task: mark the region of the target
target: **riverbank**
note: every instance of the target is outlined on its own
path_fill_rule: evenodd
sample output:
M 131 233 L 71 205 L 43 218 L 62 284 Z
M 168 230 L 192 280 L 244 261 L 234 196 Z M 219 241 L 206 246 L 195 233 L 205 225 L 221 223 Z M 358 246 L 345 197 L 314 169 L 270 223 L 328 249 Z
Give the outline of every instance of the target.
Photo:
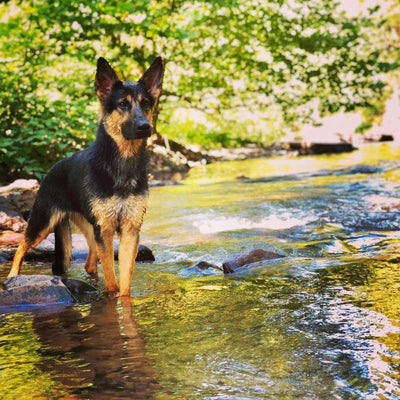
M 298 141 L 288 142 L 279 142 L 266 146 L 262 146 L 255 144 L 250 144 L 245 147 L 233 148 L 206 149 L 196 145 L 186 146 L 176 142 L 167 140 L 160 137 L 150 145 L 150 185 L 157 186 L 163 181 L 178 182 L 186 178 L 191 168 L 198 167 L 214 162 L 243 160 L 255 158 L 268 157 L 293 156 L 321 154 L 335 154 L 345 152 L 350 152 L 357 149 L 351 143 L 343 142 L 318 142 L 320 143 Z

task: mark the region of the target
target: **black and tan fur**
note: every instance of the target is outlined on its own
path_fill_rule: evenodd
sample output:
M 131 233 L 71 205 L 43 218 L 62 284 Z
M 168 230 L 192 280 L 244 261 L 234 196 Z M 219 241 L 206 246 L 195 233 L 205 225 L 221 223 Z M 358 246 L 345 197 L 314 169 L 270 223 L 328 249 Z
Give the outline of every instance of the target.
M 23 257 L 29 249 L 35 247 L 53 230 L 55 234 L 55 259 L 53 265 L 53 274 L 63 275 L 68 267 L 71 259 L 71 237 L 69 221 L 73 221 L 85 236 L 89 247 L 89 253 L 85 265 L 86 272 L 93 274 L 97 272 L 97 261 L 101 260 L 107 291 L 112 292 L 120 291 L 120 296 L 129 296 L 132 277 L 139 241 L 139 233 L 142 225 L 148 195 L 146 142 L 151 133 L 151 118 L 152 110 L 160 95 L 164 69 L 161 58 L 157 58 L 150 67 L 136 83 L 120 81 L 112 68 L 103 58 L 98 58 L 95 87 L 101 108 L 96 140 L 91 146 L 55 164 L 43 180 L 30 215 L 24 240 L 20 244 L 14 258 L 9 277 L 19 274 Z M 114 267 L 113 237 L 116 233 L 120 234 L 119 263 L 120 287 L 118 287 Z

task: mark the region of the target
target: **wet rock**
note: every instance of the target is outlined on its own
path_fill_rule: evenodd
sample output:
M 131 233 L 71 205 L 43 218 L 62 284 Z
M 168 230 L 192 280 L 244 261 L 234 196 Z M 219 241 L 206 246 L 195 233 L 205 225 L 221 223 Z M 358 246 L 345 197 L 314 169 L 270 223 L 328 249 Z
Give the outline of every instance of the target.
M 180 275 L 184 277 L 194 277 L 205 276 L 216 275 L 221 274 L 222 269 L 219 267 L 215 265 L 205 261 L 201 261 L 194 265 L 195 266 L 188 267 L 180 271 Z
M 94 300 L 98 298 L 99 294 L 96 288 L 89 284 L 83 281 L 77 279 L 62 277 L 63 284 L 67 287 L 69 291 L 78 302 L 89 302 Z
M 62 277 L 62 281 L 64 284 L 73 295 L 77 297 L 90 293 L 97 292 L 96 288 L 95 288 L 91 285 L 83 281 L 71 278 Z
M 0 290 L 0 307 L 8 306 L 27 305 L 56 304 L 72 304 L 75 300 L 73 296 L 63 282 L 60 277 L 45 275 L 20 275 L 8 279 L 2 284 L 3 290 Z
M 20 275 L 7 279 L 2 285 L 2 290 L 0 290 L 0 307 L 5 306 L 28 305 L 57 304 L 70 304 L 77 301 L 92 301 L 98 298 L 99 294 L 96 288 L 85 282 L 76 279 L 46 275 Z
M 246 180 L 250 179 L 250 178 L 243 174 L 238 174 L 236 177 L 237 180 Z
M 3 264 L 9 261 L 9 259 L 7 255 L 3 254 L 3 253 L 0 249 L 0 264 Z
M 155 261 L 155 258 L 153 254 L 151 249 L 144 245 L 139 244 L 141 245 L 139 245 L 138 253 L 136 259 L 136 261 L 141 262 L 151 262 Z
M 201 270 L 205 270 L 213 268 L 216 269 L 221 270 L 221 268 L 213 264 L 206 261 L 201 261 L 193 266 L 199 268 Z
M 236 272 L 239 268 L 261 261 L 275 259 L 284 257 L 284 256 L 276 253 L 267 251 L 260 249 L 255 249 L 248 253 L 243 254 L 243 253 L 238 254 L 229 259 L 222 264 L 223 272 L 227 274 Z

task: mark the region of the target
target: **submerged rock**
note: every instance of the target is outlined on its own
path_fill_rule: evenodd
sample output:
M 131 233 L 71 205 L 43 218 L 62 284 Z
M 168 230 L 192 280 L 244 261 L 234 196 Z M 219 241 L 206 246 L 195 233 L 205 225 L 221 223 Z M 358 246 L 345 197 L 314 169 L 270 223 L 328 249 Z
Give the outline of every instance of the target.
M 226 261 L 222 264 L 223 272 L 226 274 L 233 273 L 240 268 L 246 265 L 246 266 L 261 261 L 275 259 L 279 258 L 283 258 L 284 256 L 277 253 L 267 251 L 260 249 L 255 249 L 247 253 L 241 253 L 234 256 Z
M 0 290 L 0 307 L 5 306 L 31 305 L 52 304 L 70 304 L 76 301 L 88 301 L 92 300 L 98 296 L 96 288 L 80 280 L 69 278 L 62 278 L 58 276 L 44 275 L 20 275 L 7 279 L 2 285 L 2 290 Z
M 205 261 L 201 261 L 196 264 L 190 267 L 188 267 L 180 271 L 180 275 L 187 278 L 192 277 L 205 276 L 216 275 L 221 274 L 221 268 L 215 265 Z

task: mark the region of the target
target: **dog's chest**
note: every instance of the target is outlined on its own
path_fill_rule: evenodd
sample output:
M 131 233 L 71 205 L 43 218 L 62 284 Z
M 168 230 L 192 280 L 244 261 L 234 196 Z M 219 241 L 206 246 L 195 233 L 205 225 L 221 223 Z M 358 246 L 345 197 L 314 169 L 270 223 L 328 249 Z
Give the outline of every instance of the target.
M 143 218 L 146 211 L 148 195 L 131 195 L 125 198 L 114 195 L 106 199 L 98 198 L 91 201 L 91 206 L 92 212 L 98 223 L 102 228 L 107 228 L 120 229 L 125 227 L 139 230 L 143 222 Z

